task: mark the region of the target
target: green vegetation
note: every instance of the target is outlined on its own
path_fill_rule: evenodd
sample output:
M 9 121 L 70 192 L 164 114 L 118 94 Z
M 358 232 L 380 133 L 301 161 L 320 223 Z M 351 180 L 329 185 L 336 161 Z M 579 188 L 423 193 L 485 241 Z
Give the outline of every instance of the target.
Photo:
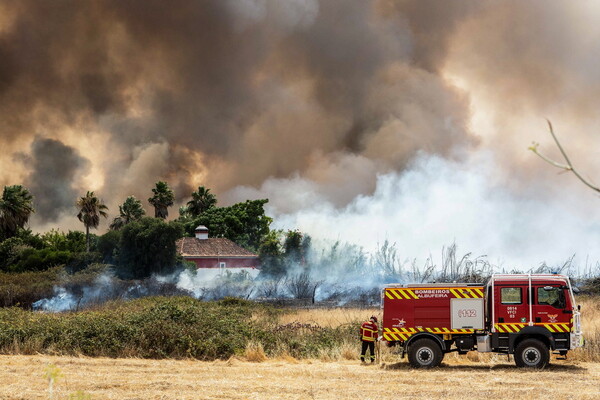
M 33 205 L 33 198 L 27 189 L 19 185 L 4 187 L 2 196 L 0 199 L 0 240 L 13 237 L 17 234 L 18 230 L 24 227 L 27 223 L 31 214 L 35 212 Z
M 0 353 L 36 353 L 120 357 L 165 358 L 193 358 L 205 360 L 225 359 L 233 355 L 242 355 L 250 342 L 260 342 L 268 355 L 286 353 L 296 358 L 318 357 L 320 353 L 355 339 L 357 326 L 353 323 L 336 328 L 327 328 L 316 325 L 295 323 L 278 325 L 276 316 L 287 311 L 251 302 L 233 298 L 212 302 L 203 302 L 187 297 L 149 297 L 128 302 L 120 301 L 110 302 L 96 309 L 82 312 L 50 314 L 30 312 L 19 308 L 0 308 Z
M 42 271 L 30 271 L 19 273 L 10 273 L 0 272 L 0 306 L 5 307 L 20 306 L 26 308 L 30 308 L 32 304 L 39 299 L 53 296 L 55 287 L 59 285 L 74 293 L 81 292 L 82 288 L 92 285 L 97 278 L 110 270 L 109 266 L 98 264 L 92 264 L 84 270 L 70 274 L 62 267 L 58 266 Z
M 93 191 L 92 192 L 88 191 L 85 196 L 78 199 L 76 204 L 79 210 L 77 217 L 84 224 L 86 231 L 86 252 L 90 252 L 90 236 L 89 232 L 90 228 L 97 229 L 100 222 L 100 217 L 106 218 L 107 216 L 106 210 L 108 209 L 100 199 L 96 197 Z
M 174 193 L 165 181 L 160 181 L 155 184 L 155 188 L 152 188 L 153 196 L 148 199 L 149 203 L 155 208 L 155 217 L 157 218 L 166 219 L 168 216 L 168 207 L 172 206 L 175 198 Z
M 31 233 L 31 231 L 20 229 L 15 236 L 0 242 L 0 271 L 13 272 L 42 271 L 60 265 L 65 266 L 69 271 L 74 272 L 82 269 L 93 263 L 100 261 L 100 255 L 94 252 L 86 253 L 86 242 L 84 232 L 70 231 L 66 234 L 58 231 L 52 230 L 41 235 Z M 91 245 L 94 250 L 97 238 L 94 234 L 90 236 Z
M 268 200 L 255 200 L 218 208 L 216 196 L 203 186 L 191 193 L 191 199 L 182 209 L 180 217 L 174 222 L 165 222 L 169 207 L 173 205 L 176 196 L 166 182 L 159 181 L 152 190 L 153 196 L 147 200 L 155 207 L 155 218 L 144 217 L 145 212 L 140 201 L 130 195 L 119 208 L 119 215 L 112 220 L 109 231 L 101 236 L 92 235 L 89 230 L 98 228 L 102 217 L 108 218 L 106 205 L 91 190 L 75 201 L 78 208 L 77 218 L 85 225 L 85 232 L 71 231 L 64 233 L 54 229 L 42 234 L 35 234 L 24 228 L 33 212 L 34 199 L 26 188 L 19 186 L 6 186 L 0 201 L 0 272 L 19 273 L 33 271 L 42 271 L 62 265 L 68 273 L 79 271 L 94 263 L 105 263 L 113 265 L 117 276 L 128 279 L 144 279 L 154 273 L 164 274 L 186 264 L 176 253 L 175 241 L 185 235 L 194 236 L 195 227 L 202 224 L 209 228 L 211 237 L 225 237 L 250 250 L 259 251 L 265 240 L 272 240 L 270 233 L 271 218 L 265 215 L 264 206 Z M 284 253 L 279 253 L 275 256 L 280 257 Z
M 119 206 L 119 211 L 120 215 L 114 219 L 110 226 L 110 230 L 116 230 L 121 228 L 131 222 L 139 220 L 145 215 L 145 210 L 143 209 L 141 201 L 137 199 L 133 196 L 129 196 L 122 205 Z
M 222 237 L 227 238 L 246 248 L 256 251 L 260 248 L 262 242 L 268 235 L 270 231 L 271 218 L 265 215 L 264 206 L 268 201 L 266 198 L 261 200 L 250 200 L 227 207 L 212 207 L 207 209 L 197 217 L 192 217 L 189 213 L 180 217 L 179 221 L 183 222 L 185 227 L 185 231 L 188 236 L 193 236 L 195 228 L 200 225 L 205 225 L 209 230 L 210 237 Z
M 210 193 L 210 189 L 200 186 L 196 192 L 192 192 L 192 199 L 187 202 L 185 210 L 189 216 L 194 217 L 198 217 L 206 211 L 216 206 L 217 202 L 217 198 L 214 194 Z
M 178 259 L 175 242 L 179 238 L 183 236 L 183 226 L 175 221 L 167 223 L 160 219 L 147 217 L 137 221 L 131 222 L 122 229 L 119 245 L 119 263 L 118 274 L 123 277 L 137 279 L 147 277 L 154 273 L 164 274 L 172 273 Z

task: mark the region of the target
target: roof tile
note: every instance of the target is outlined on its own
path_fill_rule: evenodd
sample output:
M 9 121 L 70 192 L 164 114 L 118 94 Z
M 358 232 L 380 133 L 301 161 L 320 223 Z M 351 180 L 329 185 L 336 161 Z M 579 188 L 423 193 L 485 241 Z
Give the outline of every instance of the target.
M 257 255 L 247 250 L 228 239 L 224 238 L 216 238 L 200 239 L 193 237 L 184 237 L 176 241 L 177 250 L 182 256 L 193 257 L 191 256 L 202 257 L 258 257 Z

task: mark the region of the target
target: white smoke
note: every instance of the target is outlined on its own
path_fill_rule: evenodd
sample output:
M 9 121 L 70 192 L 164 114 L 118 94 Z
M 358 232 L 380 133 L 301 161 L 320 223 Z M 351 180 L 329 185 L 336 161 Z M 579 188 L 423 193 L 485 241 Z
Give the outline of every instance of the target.
M 55 296 L 51 298 L 47 298 L 34 302 L 32 306 L 34 310 L 44 311 L 49 312 L 61 312 L 75 310 L 77 304 L 77 300 L 75 296 L 71 293 L 67 291 L 64 287 L 55 287 L 54 290 Z
M 61 286 L 54 286 L 54 296 L 50 298 L 45 298 L 33 303 L 32 308 L 39 311 L 54 312 L 75 311 L 80 308 L 95 304 L 101 303 L 113 297 L 116 290 L 114 283 L 114 276 L 109 273 L 103 273 L 97 276 L 92 285 L 86 286 L 81 289 L 80 293 L 76 294 L 73 291 Z
M 588 196 L 562 192 L 557 189 L 561 182 L 557 179 L 555 188 L 551 182 L 541 183 L 531 181 L 531 191 L 511 190 L 511 180 L 499 174 L 498 162 L 492 153 L 481 151 L 462 161 L 453 161 L 433 155 L 422 154 L 415 158 L 407 169 L 401 172 L 389 172 L 376 175 L 374 193 L 367 195 L 358 195 L 345 206 L 339 207 L 313 182 L 300 176 L 289 179 L 269 179 L 259 189 L 237 188 L 231 195 L 241 194 L 252 197 L 266 197 L 270 199 L 268 212 L 274 217 L 274 228 L 299 230 L 318 240 L 335 240 L 357 244 L 372 253 L 385 239 L 396 244 L 400 257 L 424 261 L 433 254 L 438 254 L 444 246 L 455 243 L 462 249 L 477 255 L 487 255 L 491 263 L 505 270 L 530 270 L 545 262 L 549 265 L 559 265 L 575 254 L 575 262 L 580 265 L 600 260 L 600 222 L 600 206 L 594 214 L 589 213 L 589 201 L 599 201 L 590 191 Z M 303 204 L 294 203 L 295 212 L 287 212 L 290 197 L 305 200 Z
M 251 297 L 254 284 L 254 280 L 259 275 L 260 270 L 252 268 L 243 268 L 232 270 L 224 270 L 217 268 L 210 268 L 212 269 L 183 270 L 168 276 L 156 276 L 155 279 L 159 282 L 170 282 L 175 284 L 178 289 L 188 292 L 194 297 L 198 299 L 216 299 L 228 296 L 237 297 Z

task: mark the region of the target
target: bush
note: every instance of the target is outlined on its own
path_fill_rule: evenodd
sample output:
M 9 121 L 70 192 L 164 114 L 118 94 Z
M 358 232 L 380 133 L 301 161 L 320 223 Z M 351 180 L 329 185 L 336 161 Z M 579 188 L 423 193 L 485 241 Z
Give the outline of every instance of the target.
M 31 248 L 26 248 L 19 254 L 20 261 L 8 268 L 13 272 L 36 271 L 41 271 L 53 267 L 66 264 L 72 261 L 73 257 L 72 253 L 65 251 L 57 251 L 49 249 L 44 249 L 40 250 Z
M 181 358 L 190 357 L 201 359 L 227 358 L 235 354 L 243 354 L 252 332 L 251 311 L 255 306 L 249 303 L 232 306 L 215 302 L 203 302 L 187 297 L 158 298 L 150 297 L 127 302 L 122 301 L 109 303 L 97 310 L 74 313 L 50 314 L 32 312 L 14 308 L 0 309 L 0 352 L 11 353 L 18 349 L 25 349 L 29 352 L 38 352 L 76 355 L 117 357 L 132 356 L 147 358 Z
M 19 305 L 23 307 L 31 307 L 31 304 L 41 298 L 53 295 L 53 288 L 60 279 L 60 275 L 64 274 L 64 269 L 60 267 L 56 267 L 40 272 L 26 272 L 17 274 L 11 273 L 0 272 L 0 305 L 4 307 Z
M 584 280 L 581 282 L 581 286 L 578 288 L 584 293 L 594 295 L 599 295 L 600 293 L 600 277 L 592 277 L 594 278 L 589 278 Z
M 119 256 L 119 245 L 121 238 L 121 230 L 111 230 L 106 233 L 98 238 L 97 249 L 101 256 L 103 262 L 112 264 L 116 264 Z
M 176 222 L 165 222 L 161 219 L 148 217 L 128 224 L 122 229 L 119 247 L 118 273 L 120 277 L 138 279 L 148 277 L 154 273 L 163 274 L 172 273 L 177 264 L 177 253 L 175 243 L 177 239 L 183 236 L 183 226 Z
M 356 338 L 356 325 L 346 325 L 336 328 L 321 327 L 315 324 L 293 323 L 279 326 L 275 317 L 286 311 L 239 299 L 229 298 L 213 302 L 203 302 L 187 297 L 148 297 L 131 301 L 114 301 L 92 310 L 70 313 L 47 314 L 15 308 L 0 309 L 0 353 L 36 353 L 120 357 L 165 358 L 193 358 L 205 360 L 226 359 L 234 355 L 244 356 L 251 349 L 256 348 L 268 355 L 287 354 L 296 357 L 318 357 L 323 353 L 338 347 Z
M 83 288 L 92 286 L 101 275 L 112 274 L 111 266 L 102 264 L 91 264 L 86 268 L 74 274 L 68 274 L 64 267 L 55 267 L 42 271 L 30 271 L 19 273 L 10 273 L 0 272 L 0 306 L 7 307 L 18 306 L 24 308 L 31 308 L 33 303 L 41 299 L 55 296 L 55 287 L 61 286 L 67 291 L 77 294 L 81 292 Z M 117 287 L 113 281 L 113 286 Z
M 19 262 L 21 254 L 24 250 L 32 248 L 30 246 L 26 245 L 22 239 L 17 237 L 13 237 L 0 242 L 0 270 L 4 271 L 8 271 L 11 266 Z
M 81 271 L 85 269 L 89 266 L 93 264 L 101 262 L 102 260 L 100 253 L 94 252 L 87 253 L 85 252 L 78 253 L 72 253 L 68 262 L 65 266 L 66 271 L 72 274 Z

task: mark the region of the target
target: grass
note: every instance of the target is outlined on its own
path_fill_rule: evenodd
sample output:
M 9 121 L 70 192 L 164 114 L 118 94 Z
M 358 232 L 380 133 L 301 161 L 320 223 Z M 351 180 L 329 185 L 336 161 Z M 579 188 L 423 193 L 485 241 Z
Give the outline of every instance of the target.
M 304 309 L 284 314 L 278 318 L 281 323 L 292 324 L 313 324 L 333 328 L 347 325 L 358 327 L 358 324 L 372 315 L 377 315 L 381 321 L 381 312 L 380 308 L 364 309 L 346 309 L 342 308 L 330 309 L 317 309 Z M 583 296 L 576 299 L 582 307 L 582 327 L 586 341 L 585 347 L 577 349 L 569 353 L 569 360 L 595 362 L 600 362 L 600 296 Z M 337 349 L 329 352 L 320 359 L 325 360 L 331 358 L 338 360 L 348 359 L 357 360 L 360 351 L 358 342 L 351 334 L 347 341 L 342 341 Z M 478 362 L 491 364 L 506 361 L 508 356 L 471 352 L 464 356 L 452 353 L 445 356 L 445 360 L 455 363 Z M 381 346 L 381 357 L 383 362 L 396 362 L 399 357 L 395 354 L 396 350 Z
M 187 297 L 151 297 L 130 301 L 114 301 L 90 310 L 68 313 L 50 314 L 27 311 L 19 308 L 0 308 L 0 354 L 41 354 L 104 357 L 171 358 L 193 358 L 201 360 L 227 359 L 232 356 L 241 357 L 253 362 L 263 362 L 269 359 L 318 359 L 322 361 L 357 360 L 359 355 L 358 325 L 373 314 L 381 317 L 380 309 L 277 309 L 271 306 L 235 299 L 229 299 L 213 302 L 203 302 Z M 569 360 L 600 362 L 600 297 L 585 297 L 580 299 L 582 306 L 582 323 L 586 339 L 586 347 L 569 353 Z M 445 360 L 457 363 L 472 362 L 491 364 L 507 360 L 506 356 L 471 352 L 466 356 L 459 356 L 455 353 L 446 355 Z M 381 346 L 381 361 L 385 363 L 398 363 L 397 349 Z
M 285 323 L 278 320 L 286 312 L 273 307 L 232 298 L 213 302 L 205 302 L 186 297 L 149 297 L 130 301 L 113 301 L 86 311 L 61 313 L 44 313 L 27 311 L 19 308 L 0 308 L 0 354 L 36 354 L 75 355 L 116 357 L 165 358 L 194 358 L 202 360 L 226 359 L 234 355 L 253 354 L 253 346 L 270 357 L 283 354 L 298 358 L 320 357 L 323 353 L 333 358 L 336 350 L 352 336 L 356 329 L 353 323 L 344 324 L 333 327 L 325 327 L 312 323 Z
M 388 399 L 405 398 L 458 399 L 488 397 L 498 399 L 560 398 L 589 399 L 600 398 L 600 297 L 581 298 L 584 330 L 588 345 L 571 353 L 566 361 L 555 361 L 544 371 L 519 370 L 507 356 L 471 352 L 465 356 L 447 354 L 441 367 L 430 371 L 413 370 L 390 349 L 382 347 L 380 364 L 363 366 L 358 362 L 359 346 L 357 331 L 359 323 L 373 314 L 378 315 L 380 309 L 318 309 L 282 310 L 234 299 L 212 302 L 200 302 L 186 297 L 176 298 L 147 298 L 129 302 L 113 302 L 92 310 L 75 313 L 52 314 L 34 313 L 16 308 L 0 310 L 0 350 L 7 355 L 0 355 L 0 399 L 49 399 L 49 374 L 52 374 L 52 399 L 92 399 L 117 398 L 140 399 L 189 398 L 218 399 Z
M 324 362 L 319 360 L 301 360 L 276 358 L 260 363 L 250 362 L 234 357 L 227 360 L 206 361 L 165 359 L 159 360 L 65 357 L 37 355 L 33 356 L 0 356 L 0 399 L 48 399 L 48 381 L 44 373 L 50 364 L 60 369 L 61 377 L 53 384 L 55 399 L 66 399 L 79 392 L 92 399 L 275 399 L 400 399 L 404 398 L 427 399 L 464 399 L 483 398 L 516 400 L 537 398 L 552 399 L 597 399 L 600 395 L 600 364 L 575 362 L 551 366 L 543 371 L 530 371 L 518 369 L 511 363 L 504 361 L 494 365 L 467 362 L 429 371 L 409 369 L 406 363 L 394 363 L 383 366 L 363 366 L 355 361 Z

